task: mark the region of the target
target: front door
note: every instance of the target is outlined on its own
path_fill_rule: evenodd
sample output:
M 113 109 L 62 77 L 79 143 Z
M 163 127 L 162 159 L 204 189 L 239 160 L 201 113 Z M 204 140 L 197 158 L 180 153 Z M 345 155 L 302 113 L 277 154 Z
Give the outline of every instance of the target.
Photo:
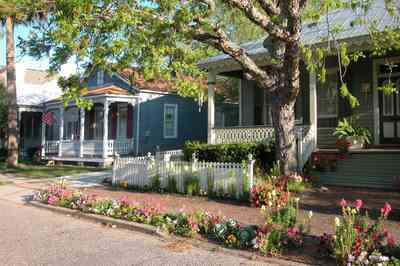
M 400 97 L 398 93 L 386 94 L 381 91 L 379 92 L 380 116 L 380 140 L 382 144 L 400 144 Z M 396 87 L 400 91 L 400 78 L 399 73 L 392 73 L 395 75 L 391 75 L 390 80 Z M 379 77 L 379 87 L 388 82 L 388 77 Z

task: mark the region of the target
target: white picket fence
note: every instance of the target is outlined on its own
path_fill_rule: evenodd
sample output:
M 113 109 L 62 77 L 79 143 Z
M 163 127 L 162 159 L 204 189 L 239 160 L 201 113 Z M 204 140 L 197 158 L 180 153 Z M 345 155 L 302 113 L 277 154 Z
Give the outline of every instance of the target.
M 233 163 L 199 162 L 196 160 L 190 162 L 179 160 L 170 160 L 167 158 L 162 159 L 152 156 L 146 156 L 144 157 L 134 157 L 116 158 L 114 162 L 113 173 L 113 184 L 116 185 L 126 182 L 129 186 L 140 188 L 149 188 L 154 177 L 158 177 L 162 188 L 167 189 L 169 180 L 173 178 L 176 183 L 176 188 L 179 193 L 185 193 L 185 180 L 189 178 L 195 178 L 199 180 L 200 191 L 206 193 L 212 191 L 218 195 L 228 195 L 231 197 L 239 198 L 254 185 L 253 176 L 254 161 L 249 155 L 249 161 L 243 164 Z

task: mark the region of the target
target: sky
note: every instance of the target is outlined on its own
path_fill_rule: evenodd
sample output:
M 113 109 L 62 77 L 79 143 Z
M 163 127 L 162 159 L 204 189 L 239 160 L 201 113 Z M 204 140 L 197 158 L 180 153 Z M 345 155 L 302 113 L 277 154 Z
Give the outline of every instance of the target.
M 49 62 L 48 58 L 43 58 L 39 60 L 26 55 L 22 55 L 20 49 L 16 48 L 16 64 L 23 64 L 27 68 L 38 69 L 42 69 L 44 70 L 48 68 Z M 4 66 L 6 63 L 6 40 L 5 35 L 4 26 L 1 27 L 0 50 L 0 66 Z M 29 37 L 30 28 L 27 26 L 15 26 L 15 40 L 17 44 L 18 37 L 25 38 Z M 75 65 L 72 63 L 70 63 L 64 66 L 63 66 L 60 72 L 60 75 L 67 76 L 75 72 Z

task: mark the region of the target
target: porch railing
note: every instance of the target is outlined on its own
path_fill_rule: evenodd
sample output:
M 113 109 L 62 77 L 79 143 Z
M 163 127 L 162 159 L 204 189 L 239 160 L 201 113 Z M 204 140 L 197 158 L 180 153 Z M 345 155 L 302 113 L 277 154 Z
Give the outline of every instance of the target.
M 246 143 L 247 142 L 258 142 L 267 140 L 273 138 L 274 134 L 274 130 L 272 127 L 262 126 L 249 126 L 247 127 L 238 127 L 220 128 L 216 128 L 212 129 L 212 133 L 214 136 L 214 144 Z M 298 157 L 298 167 L 302 168 L 309 158 L 316 147 L 315 142 L 315 135 L 316 133 L 313 127 L 307 126 L 296 126 L 297 149 Z
M 79 140 L 63 140 L 61 141 L 46 141 L 44 148 L 45 156 L 50 155 L 59 155 L 60 143 L 61 145 L 61 156 L 79 157 L 80 155 L 81 144 Z M 133 139 L 126 139 L 120 140 L 108 140 L 107 145 L 107 156 L 111 156 L 115 154 L 119 154 L 124 155 L 134 152 L 135 145 Z M 82 143 L 83 146 L 82 149 L 83 156 L 97 157 L 101 157 L 103 154 L 103 140 L 84 140 Z
M 212 129 L 215 137 L 215 144 L 227 144 L 234 143 L 253 142 L 262 141 L 273 137 L 274 131 L 272 127 L 260 126 L 250 126 L 248 127 L 238 127 L 220 128 L 216 128 Z

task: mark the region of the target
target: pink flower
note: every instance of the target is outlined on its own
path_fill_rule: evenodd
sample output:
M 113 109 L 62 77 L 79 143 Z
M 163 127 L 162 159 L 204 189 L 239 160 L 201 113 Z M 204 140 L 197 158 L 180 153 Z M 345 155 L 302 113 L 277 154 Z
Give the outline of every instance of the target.
M 358 210 L 363 206 L 363 201 L 361 199 L 357 199 L 354 203 L 355 208 Z
M 48 204 L 50 205 L 54 205 L 58 202 L 58 198 L 54 196 L 50 196 L 48 199 Z
M 393 247 L 397 246 L 396 245 L 396 240 L 393 234 L 388 234 L 387 238 L 387 242 L 388 246 Z
M 289 238 L 294 238 L 299 234 L 299 230 L 297 228 L 293 227 L 294 228 L 289 228 L 287 233 Z
M 347 206 L 347 201 L 344 199 L 343 198 L 340 202 L 340 206 L 344 207 Z
M 390 204 L 386 202 L 383 208 L 381 208 L 381 214 L 385 217 L 387 217 L 389 213 L 390 213 L 392 209 Z
M 131 202 L 128 197 L 128 196 L 125 195 L 120 198 L 120 202 L 123 204 L 129 205 Z

